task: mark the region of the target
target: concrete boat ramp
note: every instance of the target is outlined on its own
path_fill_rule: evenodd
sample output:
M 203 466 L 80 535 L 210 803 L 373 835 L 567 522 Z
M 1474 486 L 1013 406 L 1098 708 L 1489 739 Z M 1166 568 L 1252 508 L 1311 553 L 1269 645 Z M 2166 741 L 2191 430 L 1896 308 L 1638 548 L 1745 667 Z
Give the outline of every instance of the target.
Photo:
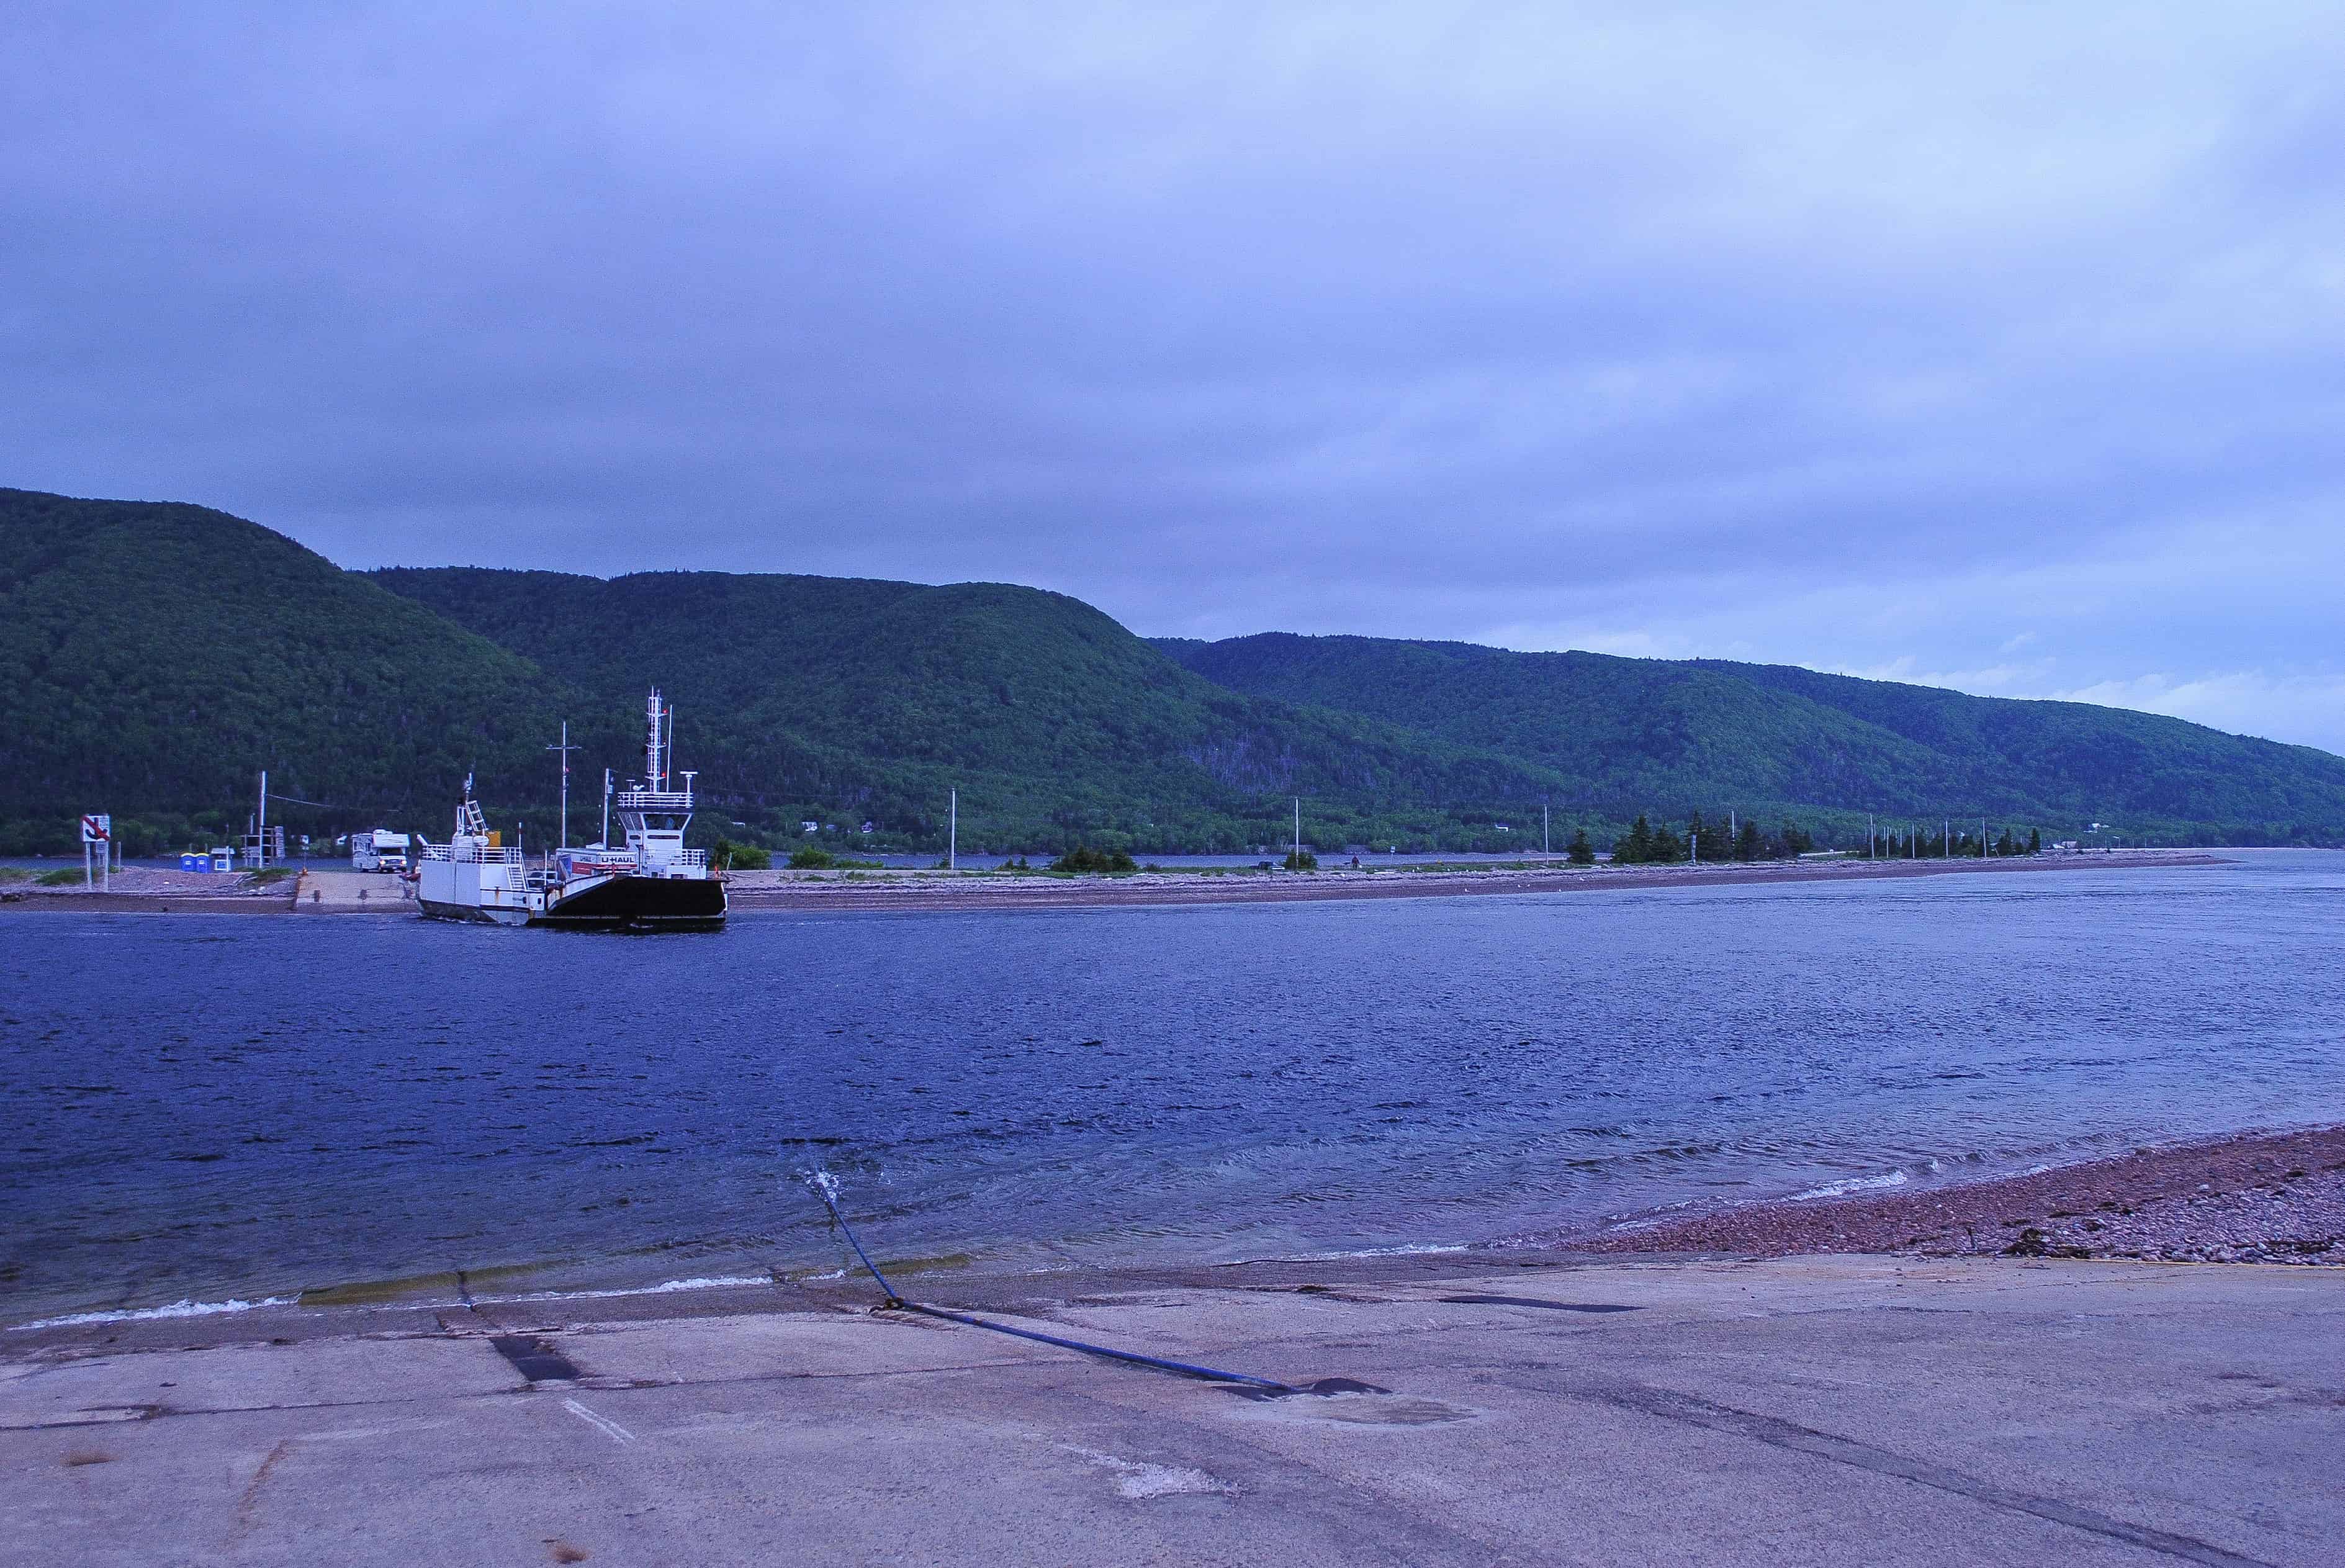
M 228 1316 L 14 1330 L 0 1338 L 0 1563 L 2340 1563 L 2345 1551 L 2345 1269 L 1998 1260 L 1573 1261 L 1551 1256 L 1478 1254 L 1141 1273 L 918 1279 L 923 1298 L 1044 1331 L 1296 1383 L 1372 1386 L 1282 1397 L 1162 1374 L 872 1306 L 878 1293 L 855 1282 L 448 1307 L 266 1308 Z

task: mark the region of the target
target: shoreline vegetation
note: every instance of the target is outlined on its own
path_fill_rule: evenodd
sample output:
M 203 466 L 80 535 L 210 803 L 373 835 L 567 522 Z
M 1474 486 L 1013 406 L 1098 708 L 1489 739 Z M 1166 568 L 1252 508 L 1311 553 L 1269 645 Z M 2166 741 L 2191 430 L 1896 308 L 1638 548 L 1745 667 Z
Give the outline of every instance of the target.
M 1860 857 L 1708 864 L 1576 864 L 1559 856 L 1493 864 L 1446 862 L 1291 870 L 1274 860 L 1270 867 L 1142 868 L 1134 871 L 959 871 L 883 868 L 737 871 L 726 877 L 733 911 L 856 910 L 928 911 L 1303 901 L 1897 879 L 1931 876 L 2196 867 L 2229 863 L 2226 856 L 2196 850 L 2137 850 L 1978 859 L 1869 860 Z M 264 881 L 137 868 L 116 872 L 110 893 L 19 881 L 0 889 L 0 911 L 317 912 L 413 914 L 396 878 L 356 872 L 330 864 L 302 869 L 299 877 Z

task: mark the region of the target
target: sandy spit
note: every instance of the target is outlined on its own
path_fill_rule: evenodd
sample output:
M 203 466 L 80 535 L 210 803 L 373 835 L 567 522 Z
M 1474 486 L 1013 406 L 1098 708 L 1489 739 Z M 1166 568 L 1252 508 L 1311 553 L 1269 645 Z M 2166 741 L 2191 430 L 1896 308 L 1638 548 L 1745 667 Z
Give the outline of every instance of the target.
M 731 906 L 736 912 L 760 910 L 888 911 L 1002 910 L 1469 896 L 1503 893 L 2056 872 L 2064 871 L 2207 866 L 2228 863 L 2223 857 L 2203 851 L 2147 850 L 1980 860 L 1822 861 L 1687 866 L 1576 868 L 1559 864 L 1527 870 L 1482 869 L 1429 871 L 1338 869 L 1302 874 L 1234 871 L 1223 875 L 1176 872 L 1068 879 L 936 872 L 868 872 L 852 880 L 843 873 L 739 872 L 727 879 Z

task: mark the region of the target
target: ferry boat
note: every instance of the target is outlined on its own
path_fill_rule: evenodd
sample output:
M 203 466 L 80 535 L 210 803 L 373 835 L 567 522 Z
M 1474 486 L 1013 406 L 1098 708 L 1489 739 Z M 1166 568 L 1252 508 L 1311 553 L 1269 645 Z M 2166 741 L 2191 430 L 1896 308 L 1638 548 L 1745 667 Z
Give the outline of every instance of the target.
M 671 789 L 672 714 L 655 687 L 648 697 L 645 775 L 615 794 L 612 802 L 624 829 L 624 846 L 594 845 L 548 852 L 533 865 L 518 843 L 508 847 L 489 829 L 468 777 L 451 840 L 445 844 L 424 844 L 417 871 L 419 904 L 425 916 L 511 925 L 636 931 L 721 929 L 728 911 L 725 885 L 703 851 L 684 848 L 684 833 L 693 813 L 693 769 L 682 773 L 683 789 Z

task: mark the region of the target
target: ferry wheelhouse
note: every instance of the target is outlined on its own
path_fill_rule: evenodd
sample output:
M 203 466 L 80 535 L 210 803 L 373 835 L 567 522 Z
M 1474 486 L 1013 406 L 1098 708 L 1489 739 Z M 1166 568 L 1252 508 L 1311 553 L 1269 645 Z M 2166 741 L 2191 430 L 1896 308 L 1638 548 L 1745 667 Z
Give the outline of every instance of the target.
M 726 918 L 727 903 L 723 880 L 710 865 L 706 852 L 684 848 L 684 834 L 694 812 L 693 770 L 681 773 L 683 789 L 671 789 L 672 712 L 655 687 L 648 697 L 645 776 L 616 793 L 612 802 L 624 829 L 624 844 L 563 848 L 530 861 L 519 845 L 504 846 L 472 797 L 470 776 L 449 842 L 424 845 L 418 871 L 418 902 L 426 916 L 502 924 L 632 931 L 720 929 Z

